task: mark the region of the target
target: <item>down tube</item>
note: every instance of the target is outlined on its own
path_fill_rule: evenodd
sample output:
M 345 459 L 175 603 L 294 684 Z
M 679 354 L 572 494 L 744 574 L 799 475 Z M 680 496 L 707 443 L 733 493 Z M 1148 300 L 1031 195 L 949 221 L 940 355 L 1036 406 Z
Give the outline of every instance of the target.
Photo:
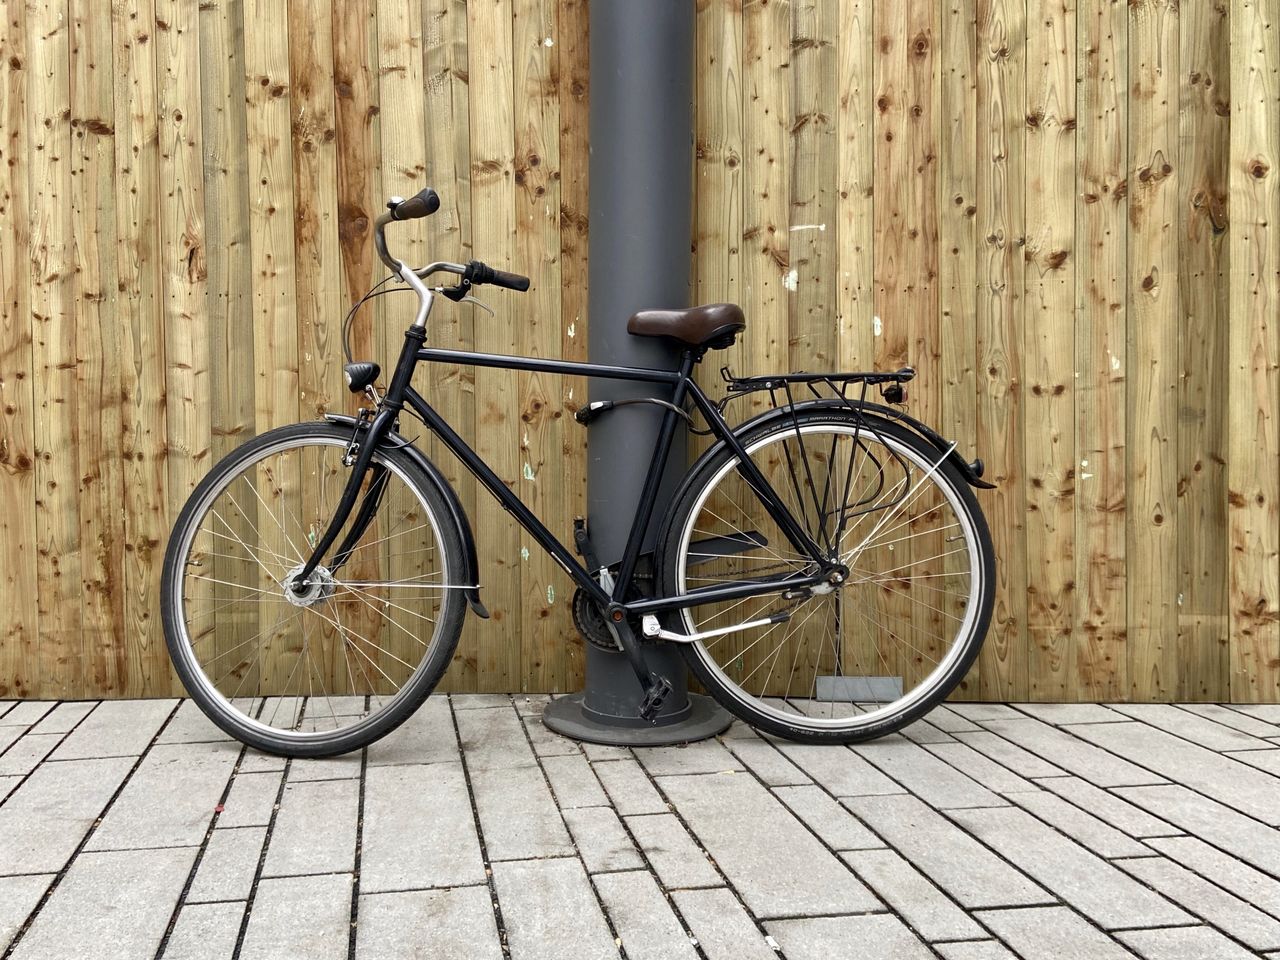
M 559 565 L 602 606 L 608 605 L 609 598 L 565 546 L 546 527 L 474 451 L 440 416 L 414 388 L 408 386 L 405 391 L 406 402 L 464 465 L 515 518 Z

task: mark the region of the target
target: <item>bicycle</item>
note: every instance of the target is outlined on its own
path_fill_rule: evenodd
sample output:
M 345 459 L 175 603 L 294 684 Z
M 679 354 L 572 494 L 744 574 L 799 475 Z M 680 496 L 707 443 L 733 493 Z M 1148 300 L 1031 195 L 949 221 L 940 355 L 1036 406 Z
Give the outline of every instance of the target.
M 736 376 L 725 366 L 726 395 L 714 402 L 692 377 L 706 353 L 730 346 L 747 326 L 740 307 L 728 304 L 637 312 L 627 325 L 633 335 L 667 338 L 680 346 L 679 369 L 665 370 L 427 348 L 427 322 L 438 297 L 475 303 L 472 291 L 486 284 L 524 292 L 530 280 L 474 261 L 411 267 L 388 254 L 385 227 L 433 214 L 440 200 L 429 188 L 408 200 L 393 197 L 376 223 L 374 242 L 381 261 L 418 297 L 418 308 L 384 392 L 378 389 L 379 364 L 350 359 L 349 329 L 356 312 L 379 288 L 357 301 L 343 325 L 347 385 L 372 402 L 355 417 L 338 414 L 265 432 L 226 455 L 196 487 L 176 522 L 165 555 L 162 597 L 166 642 L 179 677 L 200 708 L 226 733 L 263 751 L 298 757 L 330 756 L 371 744 L 403 722 L 434 689 L 452 658 L 467 608 L 483 619 L 475 540 L 459 498 L 435 464 L 399 432 L 402 416 L 418 418 L 575 582 L 574 619 L 587 639 L 625 654 L 644 693 L 640 715 L 654 720 L 671 685 L 648 667 L 645 649 L 653 641 L 676 642 L 700 684 L 735 716 L 767 732 L 805 743 L 844 743 L 882 736 L 919 718 L 952 691 L 976 658 L 990 619 L 994 592 L 993 544 L 973 488 L 984 487 L 982 461 L 965 462 L 952 442 L 904 412 L 905 386 L 915 371 Z M 585 520 L 575 521 L 576 557 L 411 385 L 411 378 L 421 361 L 644 382 L 670 390 L 666 397 L 638 398 L 662 411 L 657 443 L 622 557 L 607 564 L 597 560 Z M 653 551 L 642 550 L 679 422 L 716 441 L 688 469 L 658 527 Z M 736 397 L 767 392 L 769 409 L 732 428 L 724 412 Z M 616 403 L 596 400 L 574 413 L 583 424 L 605 415 Z

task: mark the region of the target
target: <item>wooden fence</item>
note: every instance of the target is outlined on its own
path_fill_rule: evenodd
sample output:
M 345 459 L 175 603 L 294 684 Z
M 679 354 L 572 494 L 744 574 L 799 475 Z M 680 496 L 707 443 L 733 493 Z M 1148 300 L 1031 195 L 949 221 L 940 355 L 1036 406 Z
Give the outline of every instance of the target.
M 961 696 L 988 698 L 1270 701 L 1280 695 L 1280 341 L 1280 0 L 697 0 L 695 299 L 741 302 L 752 326 L 726 359 L 740 373 L 786 368 L 916 366 L 910 409 L 982 456 L 999 488 L 984 495 L 1000 559 L 1000 599 L 987 645 Z M 260 429 L 353 404 L 340 382 L 340 316 L 377 276 L 369 226 L 386 196 L 436 185 L 445 208 L 425 225 L 402 231 L 407 259 L 480 257 L 534 277 L 531 294 L 490 296 L 499 318 L 442 310 L 431 334 L 437 344 L 582 358 L 587 338 L 587 0 L 208 0 L 8 2 L 0 26 L 0 510 L 0 696 L 164 695 L 176 692 L 159 628 L 157 576 L 175 508 L 216 458 Z M 471 620 L 446 683 L 453 690 L 565 690 L 581 682 L 582 652 L 567 611 L 571 583 L 449 462 L 476 525 L 489 623 Z M 537 375 L 455 370 L 429 384 L 432 398 L 558 532 L 584 508 L 585 436 L 569 417 L 585 386 Z M 384 299 L 357 326 L 358 354 L 388 357 L 408 308 Z

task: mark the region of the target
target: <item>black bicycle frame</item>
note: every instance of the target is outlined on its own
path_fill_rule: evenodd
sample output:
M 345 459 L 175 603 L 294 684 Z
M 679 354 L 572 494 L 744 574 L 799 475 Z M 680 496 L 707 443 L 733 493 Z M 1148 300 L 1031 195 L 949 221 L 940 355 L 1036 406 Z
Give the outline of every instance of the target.
M 425 333 L 411 326 L 380 409 L 366 431 L 349 480 L 334 517 L 297 580 L 303 583 L 335 540 L 352 509 L 375 450 L 407 405 L 534 539 L 602 609 L 620 607 L 629 615 L 640 615 L 818 585 L 828 576 L 829 561 L 758 469 L 717 408 L 691 377 L 699 358 L 691 349 L 683 352 L 679 371 L 620 366 L 423 347 Z M 660 384 L 673 387 L 672 408 L 665 408 L 653 455 L 610 596 L 563 542 L 557 538 L 475 451 L 409 383 L 419 361 Z M 662 478 L 686 396 L 691 398 L 713 432 L 739 460 L 739 471 L 796 550 L 814 560 L 817 572 L 785 579 L 701 588 L 676 597 L 657 597 L 626 602 L 656 504 Z

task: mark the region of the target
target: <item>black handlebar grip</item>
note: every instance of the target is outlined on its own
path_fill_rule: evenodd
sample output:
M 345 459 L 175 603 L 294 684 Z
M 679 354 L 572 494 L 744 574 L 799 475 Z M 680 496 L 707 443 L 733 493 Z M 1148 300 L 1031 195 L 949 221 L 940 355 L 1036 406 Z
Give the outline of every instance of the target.
M 422 218 L 434 213 L 440 208 L 440 198 L 433 188 L 427 187 L 411 198 L 389 206 L 393 219 L 400 221 Z
M 474 259 L 468 266 L 466 277 L 473 285 L 481 285 L 485 284 L 497 286 L 521 292 L 527 291 L 530 286 L 530 281 L 527 277 L 495 269 L 480 261 Z

